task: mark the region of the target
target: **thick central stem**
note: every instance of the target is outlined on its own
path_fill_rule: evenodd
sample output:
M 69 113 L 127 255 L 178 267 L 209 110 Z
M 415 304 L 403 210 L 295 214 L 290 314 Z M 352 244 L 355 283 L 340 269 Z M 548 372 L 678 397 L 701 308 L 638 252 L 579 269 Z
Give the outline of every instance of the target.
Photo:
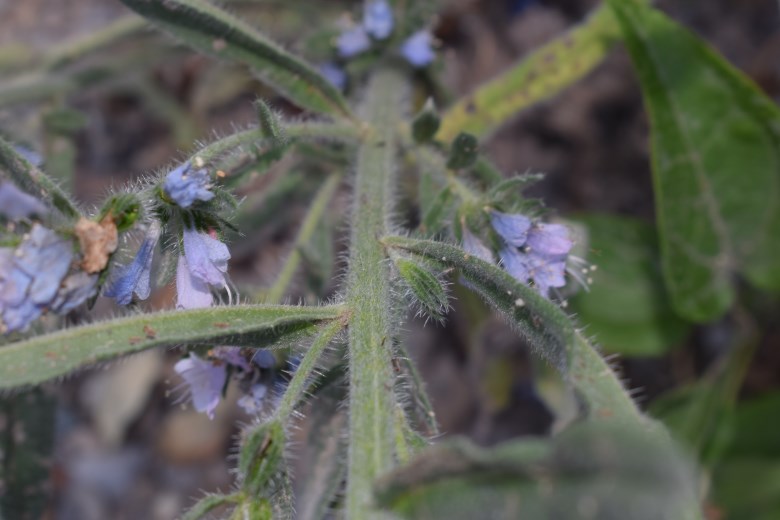
M 384 250 L 378 239 L 388 231 L 392 192 L 394 188 L 396 147 L 395 132 L 406 97 L 406 83 L 400 72 L 390 69 L 381 69 L 372 78 L 361 114 L 371 126 L 371 132 L 359 149 L 352 221 L 351 250 L 347 290 L 348 307 L 353 311 L 349 326 L 350 382 L 350 432 L 347 507 L 347 517 L 353 520 L 363 520 L 377 514 L 371 511 L 371 494 L 373 482 L 379 475 L 392 467 L 394 461 L 393 442 L 394 398 L 391 346 L 391 331 L 389 267 Z

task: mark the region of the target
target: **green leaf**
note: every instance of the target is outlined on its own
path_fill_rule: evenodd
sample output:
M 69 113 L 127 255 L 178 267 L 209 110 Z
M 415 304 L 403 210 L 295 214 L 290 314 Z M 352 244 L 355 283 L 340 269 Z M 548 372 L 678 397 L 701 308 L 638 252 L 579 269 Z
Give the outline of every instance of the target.
M 684 317 L 697 321 L 712 320 L 723 314 L 734 301 L 733 273 L 739 272 L 761 289 L 780 289 L 780 192 L 780 110 L 745 77 L 695 36 L 659 12 L 632 0 L 608 0 L 618 20 L 641 83 L 651 124 L 653 174 L 665 278 L 676 310 Z
M 668 439 L 652 436 L 642 429 L 619 428 L 601 423 L 583 423 L 550 440 L 537 439 L 507 442 L 490 449 L 480 448 L 464 440 L 452 440 L 429 448 L 411 462 L 380 480 L 377 491 L 379 505 L 407 519 L 445 518 L 454 520 L 480 518 L 510 519 L 515 518 L 540 519 L 544 518 L 617 520 L 700 519 L 694 474 L 687 461 Z
M 30 338 L 0 347 L 0 389 L 35 384 L 63 375 L 82 366 L 156 346 L 206 343 L 257 346 L 314 328 L 317 323 L 339 318 L 345 309 L 341 306 L 308 307 L 286 306 L 241 305 L 189 310 L 171 311 L 137 315 L 80 326 Z
M 482 140 L 522 110 L 537 102 L 551 97 L 583 77 L 602 61 L 619 38 L 620 32 L 612 15 L 607 9 L 602 8 L 595 11 L 584 24 L 553 40 L 521 60 L 517 65 L 481 86 L 451 107 L 444 115 L 437 138 L 447 143 L 460 132 L 469 132 Z
M 412 293 L 423 314 L 437 321 L 442 321 L 449 307 L 448 296 L 442 282 L 423 264 L 394 254 L 392 258 L 402 280 Z
M 439 242 L 394 236 L 382 238 L 382 242 L 387 246 L 417 255 L 442 271 L 457 268 L 467 283 L 475 290 L 511 324 L 537 352 L 551 362 L 567 379 L 581 395 L 592 416 L 632 424 L 641 423 L 650 424 L 639 412 L 617 376 L 600 355 L 583 337 L 566 314 L 556 305 L 531 288 L 518 282 L 503 270 L 496 266 L 470 255 L 460 248 Z
M 588 333 L 608 351 L 637 356 L 662 355 L 684 338 L 691 327 L 674 313 L 663 285 L 656 234 L 652 226 L 632 218 L 593 214 L 581 219 L 588 229 L 588 249 L 593 252 L 589 259 L 599 269 L 582 274 L 583 278 L 593 277 L 589 292 L 581 291 L 570 302 L 579 319 L 587 328 Z
M 127 6 L 184 41 L 194 48 L 207 53 L 236 60 L 247 65 L 264 81 L 268 83 L 289 99 L 302 107 L 318 112 L 343 117 L 350 117 L 350 112 L 344 99 L 335 87 L 305 62 L 289 53 L 244 22 L 203 0 L 121 0 Z
M 727 459 L 717 467 L 713 475 L 713 483 L 712 500 L 716 508 L 723 513 L 725 518 L 732 519 L 767 520 L 775 520 L 780 517 L 780 459 L 769 459 L 761 457 Z

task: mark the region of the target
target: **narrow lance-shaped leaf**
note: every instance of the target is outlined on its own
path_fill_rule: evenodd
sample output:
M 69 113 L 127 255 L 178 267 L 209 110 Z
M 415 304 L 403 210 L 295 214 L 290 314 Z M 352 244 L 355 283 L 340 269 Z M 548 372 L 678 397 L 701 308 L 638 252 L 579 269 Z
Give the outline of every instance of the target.
M 318 323 L 339 318 L 343 312 L 343 306 L 312 307 L 243 305 L 238 306 L 163 312 L 133 316 L 86 325 L 34 337 L 0 347 L 0 389 L 39 383 L 65 374 L 82 366 L 155 346 L 206 343 L 221 343 L 236 345 L 258 346 L 278 340 L 286 335 L 295 335 L 314 327 Z
M 195 49 L 235 60 L 248 65 L 262 80 L 267 82 L 292 101 L 305 108 L 318 112 L 332 115 L 349 117 L 349 110 L 344 99 L 335 87 L 304 61 L 286 51 L 265 36 L 234 16 L 202 0 L 121 0 L 124 4 L 184 41 Z
M 651 123 L 652 156 L 656 203 L 665 277 L 676 310 L 685 317 L 699 321 L 713 320 L 728 309 L 735 297 L 731 279 L 736 271 L 761 288 L 780 289 L 780 137 L 780 110 L 746 78 L 696 37 L 661 13 L 633 0 L 609 0 L 610 5 L 618 19 L 641 83 Z
M 557 38 L 530 54 L 512 68 L 486 83 L 451 107 L 443 116 L 437 138 L 448 143 L 460 132 L 467 132 L 481 138 L 485 138 L 517 113 L 537 102 L 549 98 L 583 77 L 601 62 L 619 38 L 620 32 L 611 13 L 605 7 L 594 12 L 584 24 Z
M 583 338 L 567 315 L 556 305 L 542 296 L 534 289 L 517 281 L 499 267 L 472 256 L 460 248 L 444 243 L 393 236 L 381 239 L 386 246 L 403 250 L 426 259 L 430 264 L 443 270 L 457 267 L 466 281 L 512 324 L 537 352 L 552 363 L 574 387 L 583 398 L 593 416 L 628 423 L 649 423 L 641 415 L 618 378 L 597 351 Z

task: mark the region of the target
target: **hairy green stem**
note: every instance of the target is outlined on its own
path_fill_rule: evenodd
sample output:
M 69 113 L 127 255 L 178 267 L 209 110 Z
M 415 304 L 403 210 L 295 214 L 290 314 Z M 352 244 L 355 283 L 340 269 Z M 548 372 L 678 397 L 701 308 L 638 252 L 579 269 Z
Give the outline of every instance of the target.
M 395 167 L 396 141 L 395 128 L 406 97 L 406 84 L 402 75 L 393 69 L 380 69 L 371 79 L 362 113 L 373 130 L 358 150 L 357 172 L 352 219 L 351 251 L 347 284 L 347 303 L 352 313 L 349 330 L 350 372 L 350 435 L 346 507 L 347 517 L 354 520 L 371 518 L 378 514 L 372 510 L 372 484 L 379 475 L 392 467 L 394 458 L 394 405 L 390 303 L 389 267 L 384 249 L 377 239 L 389 228 L 392 194 L 396 174 Z
M 293 248 L 286 260 L 282 269 L 273 285 L 266 293 L 264 299 L 265 303 L 278 303 L 285 294 L 302 259 L 301 249 L 311 240 L 323 215 L 339 184 L 341 176 L 334 174 L 329 177 L 318 191 L 303 222 L 295 241 Z
M 345 122 L 332 123 L 313 121 L 303 121 L 305 122 L 286 124 L 283 129 L 289 138 L 312 139 L 350 140 L 360 139 L 361 129 L 353 123 Z M 198 162 L 208 163 L 214 161 L 220 156 L 243 146 L 258 144 L 269 140 L 262 128 L 257 127 L 232 134 L 210 144 L 202 148 L 191 157 Z

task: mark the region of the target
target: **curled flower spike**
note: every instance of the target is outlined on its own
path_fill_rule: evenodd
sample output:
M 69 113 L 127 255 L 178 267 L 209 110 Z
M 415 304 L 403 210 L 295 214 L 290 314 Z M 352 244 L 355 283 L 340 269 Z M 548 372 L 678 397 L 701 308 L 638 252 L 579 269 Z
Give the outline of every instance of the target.
M 212 199 L 215 195 L 210 191 L 211 185 L 211 179 L 206 169 L 202 168 L 193 170 L 191 163 L 187 161 L 167 174 L 164 183 L 163 188 L 168 197 L 172 200 L 179 206 L 183 208 L 188 208 L 197 200 L 206 202 Z
M 386 39 L 391 33 L 394 25 L 393 12 L 387 1 L 383 0 L 374 0 L 367 4 L 364 11 L 363 22 L 363 26 L 369 35 L 378 40 Z
M 48 213 L 48 208 L 41 201 L 17 188 L 13 183 L 0 181 L 0 216 L 3 216 L 10 220 L 15 221 L 24 218 L 29 218 L 34 215 L 43 216 Z
M 189 388 L 189 392 L 195 411 L 204 412 L 213 420 L 215 410 L 219 403 L 223 389 L 227 379 L 227 372 L 224 364 L 216 365 L 208 361 L 201 359 L 194 354 L 190 354 L 190 356 L 177 362 L 174 369 L 185 381 Z
M 135 257 L 131 263 L 119 269 L 104 295 L 115 299 L 119 305 L 128 305 L 132 300 L 133 292 L 141 300 L 148 298 L 151 292 L 150 277 L 154 250 L 159 239 L 161 230 L 159 222 L 154 221 L 151 226 Z
M 371 42 L 368 34 L 362 26 L 358 26 L 345 31 L 340 34 L 336 42 L 336 46 L 340 57 L 345 58 L 349 58 L 364 52 L 370 48 Z
M 413 66 L 417 68 L 422 68 L 433 62 L 435 58 L 435 54 L 432 47 L 432 36 L 430 32 L 426 30 L 420 30 L 408 38 L 402 45 L 400 51 L 405 60 Z

